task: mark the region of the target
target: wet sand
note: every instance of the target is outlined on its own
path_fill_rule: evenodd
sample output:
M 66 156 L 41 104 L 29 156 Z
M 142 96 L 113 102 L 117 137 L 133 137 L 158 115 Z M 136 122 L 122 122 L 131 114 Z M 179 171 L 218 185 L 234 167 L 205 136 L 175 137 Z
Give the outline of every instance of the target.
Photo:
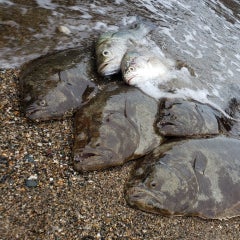
M 20 112 L 20 106 L 18 94 L 18 70 L 1 70 L 0 75 L 0 184 L 1 189 L 0 196 L 0 240 L 27 239 L 63 240 L 68 239 L 145 239 L 220 239 L 236 240 L 240 239 L 240 217 L 224 221 L 214 220 L 205 220 L 195 217 L 166 217 L 145 213 L 128 206 L 124 198 L 124 186 L 130 175 L 134 162 L 129 163 L 123 166 L 104 171 L 80 174 L 73 170 L 71 160 L 72 130 L 72 119 L 42 123 L 34 123 L 27 120 Z

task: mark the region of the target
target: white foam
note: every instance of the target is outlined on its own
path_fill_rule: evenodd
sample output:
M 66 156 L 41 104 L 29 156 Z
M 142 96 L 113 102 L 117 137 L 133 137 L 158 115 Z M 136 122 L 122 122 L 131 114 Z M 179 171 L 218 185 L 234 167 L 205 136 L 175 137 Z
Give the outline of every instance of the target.
M 81 18 L 84 19 L 92 19 L 92 17 L 89 13 L 89 11 L 86 7 L 80 6 L 70 6 L 69 9 L 76 11 L 78 11 L 82 13 Z
M 188 31 L 188 33 L 186 34 L 184 34 L 184 38 L 186 38 L 181 42 L 184 42 L 190 47 L 193 49 L 197 49 L 196 48 L 193 43 L 190 42 L 195 41 L 196 41 L 195 37 L 194 37 L 192 32 Z
M 173 99 L 174 98 L 179 98 L 183 99 L 188 100 L 188 99 L 196 101 L 203 104 L 206 104 L 219 111 L 226 117 L 232 120 L 239 121 L 234 119 L 230 116 L 217 104 L 208 98 L 217 99 L 220 103 L 221 98 L 218 96 L 220 95 L 216 87 L 212 90 L 205 88 L 192 88 L 193 85 L 196 85 L 196 83 L 192 82 L 188 76 L 189 74 L 187 69 L 181 69 L 181 71 L 177 70 L 172 71 L 164 80 L 161 78 L 152 79 L 148 79 L 148 81 L 140 82 L 135 86 L 141 89 L 145 93 L 150 96 L 156 99 L 169 98 Z M 173 79 L 173 77 L 177 77 L 181 83 L 182 87 L 177 86 L 174 88 L 172 88 L 171 82 Z
M 107 28 L 107 24 L 103 22 L 96 22 L 94 28 L 96 30 L 106 30 Z
M 37 3 L 40 7 L 48 9 L 52 9 L 52 10 L 57 8 L 58 5 L 54 3 L 53 4 L 51 0 L 36 0 Z
M 124 16 L 121 21 L 123 26 L 127 26 L 137 22 L 137 17 L 135 16 L 128 16 L 126 17 Z
M 125 0 L 115 0 L 115 4 L 119 5 L 120 4 L 125 3 Z
M 6 0 L 0 0 L 0 4 L 3 4 L 14 5 L 14 3 L 10 1 Z

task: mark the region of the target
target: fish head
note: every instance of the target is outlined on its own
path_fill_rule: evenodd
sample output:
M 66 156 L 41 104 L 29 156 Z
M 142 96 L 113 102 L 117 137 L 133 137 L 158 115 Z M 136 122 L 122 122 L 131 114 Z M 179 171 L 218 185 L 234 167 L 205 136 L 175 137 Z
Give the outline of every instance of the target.
M 106 76 L 118 73 L 120 70 L 121 59 L 124 53 L 121 53 L 121 50 L 119 51 L 118 41 L 113 39 L 107 39 L 104 41 L 100 42 L 97 46 L 96 51 L 97 63 L 98 67 L 97 69 L 99 74 L 103 76 Z
M 163 162 L 159 162 L 156 164 L 149 165 L 149 163 L 144 166 L 140 165 L 136 172 L 132 182 L 130 180 L 126 193 L 127 202 L 132 206 L 134 206 L 144 211 L 155 213 L 159 213 L 163 215 L 182 215 L 183 212 L 190 208 L 196 201 L 197 194 L 196 193 L 198 186 L 196 185 L 196 181 L 192 181 L 192 174 L 185 168 L 183 174 L 178 167 L 169 166 Z
M 114 111 L 105 111 L 105 115 L 101 110 L 98 103 L 96 105 L 95 111 L 87 106 L 81 112 L 81 108 L 75 116 L 75 135 L 73 150 L 74 169 L 81 172 L 106 169 L 110 167 L 122 165 L 122 164 L 130 159 L 134 158 L 134 154 L 139 144 L 139 135 L 137 130 L 122 112 Z
M 147 61 L 146 57 L 142 56 L 137 53 L 133 51 L 130 51 L 125 54 L 121 63 L 121 70 L 123 75 L 123 79 L 127 84 L 132 85 L 134 86 L 144 82 L 149 78 L 150 73 L 148 68 L 149 64 L 148 59 Z
M 220 128 L 217 117 L 216 117 L 218 113 L 211 108 L 210 106 L 199 103 L 193 101 L 174 98 L 175 99 L 164 99 L 162 102 L 162 106 L 158 109 L 160 109 L 157 122 L 157 127 L 161 135 L 166 136 L 184 136 L 184 137 L 197 135 L 198 136 L 210 134 L 219 134 Z
M 148 49 L 136 47 L 135 49 L 126 52 L 122 60 L 121 65 L 121 69 L 123 76 L 124 81 L 128 84 L 136 86 L 140 84 L 149 82 L 149 80 L 154 80 L 159 78 L 163 81 L 167 80 L 169 76 L 171 65 L 168 61 L 158 54 L 157 55 L 153 52 L 149 51 Z
M 100 133 L 94 133 L 94 135 L 99 134 L 99 136 L 88 136 L 90 135 L 83 132 L 76 136 L 74 145 L 73 149 L 73 153 L 74 169 L 80 172 L 84 172 L 89 171 L 106 169 L 110 167 L 121 165 L 126 161 L 133 155 L 136 148 L 137 148 L 137 144 L 132 144 L 131 140 L 127 141 L 123 144 L 122 138 L 119 139 L 116 134 L 116 130 L 111 134 L 112 129 L 110 127 L 108 132 L 104 133 L 100 131 Z M 117 131 L 121 131 L 120 129 Z M 129 145 L 126 144 L 129 143 Z
M 111 149 L 98 146 L 96 148 L 90 147 L 86 147 L 83 149 L 79 149 L 75 151 L 74 152 L 74 158 L 73 156 L 74 164 L 74 168 L 76 171 L 83 172 L 89 171 L 100 170 L 113 166 L 114 166 L 114 163 L 110 162 L 114 159 L 115 162 L 119 161 L 119 157 L 115 152 L 115 151 Z
M 67 96 L 65 96 L 63 92 L 59 91 L 52 91 L 52 92 L 45 95 L 41 95 L 36 98 L 31 104 L 29 103 L 25 110 L 26 116 L 28 118 L 34 121 L 37 120 L 41 120 L 39 121 L 55 118 L 61 117 L 66 112 L 68 108 L 70 113 L 69 104 L 67 100 Z

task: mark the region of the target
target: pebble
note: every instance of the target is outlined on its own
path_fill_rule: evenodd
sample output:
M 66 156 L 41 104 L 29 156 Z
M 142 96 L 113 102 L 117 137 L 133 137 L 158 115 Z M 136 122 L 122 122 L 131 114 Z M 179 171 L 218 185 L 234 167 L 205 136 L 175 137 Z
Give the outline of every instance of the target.
M 38 178 L 36 174 L 29 176 L 27 180 L 26 178 L 25 185 L 28 187 L 37 187 L 38 185 Z
M 1 232 L 0 239 L 67 239 L 94 240 L 100 236 L 102 240 L 123 239 L 135 240 L 166 239 L 177 239 L 181 240 L 200 239 L 240 239 L 239 217 L 220 222 L 216 220 L 208 221 L 193 217 L 176 217 L 172 218 L 146 213 L 133 209 L 126 205 L 124 197 L 124 185 L 128 179 L 135 163 L 131 162 L 121 167 L 109 170 L 82 174 L 74 172 L 71 163 L 71 142 L 66 136 L 72 136 L 72 119 L 42 123 L 36 125 L 19 116 L 18 121 L 14 119 L 15 110 L 19 109 L 19 98 L 17 90 L 18 86 L 13 78 L 15 71 L 7 69 L 5 77 L 0 73 L 0 95 L 5 103 L 0 102 L 0 120 L 2 128 L 0 132 L 0 187 L 1 191 L 0 198 L 0 226 Z M 51 148 L 46 143 L 46 128 L 52 143 Z M 43 143 L 43 147 L 37 147 L 37 143 Z M 37 166 L 31 162 L 36 161 Z M 51 184 L 50 178 L 54 179 Z M 89 184 L 88 180 L 93 181 Z
M 32 155 L 28 154 L 24 156 L 24 160 L 27 162 L 34 163 L 35 161 Z
M 38 185 L 38 180 L 36 179 L 28 179 L 25 181 L 25 185 L 28 187 L 37 187 Z
M 96 239 L 101 240 L 101 235 L 102 234 L 98 233 L 97 232 Z
M 70 29 L 65 26 L 61 25 L 62 26 L 58 26 L 57 30 L 60 32 L 65 34 L 68 35 L 71 33 Z
M 8 165 L 8 159 L 4 156 L 0 156 L 0 164 Z
M 85 236 L 80 239 L 82 240 L 94 240 L 94 237 L 90 236 Z

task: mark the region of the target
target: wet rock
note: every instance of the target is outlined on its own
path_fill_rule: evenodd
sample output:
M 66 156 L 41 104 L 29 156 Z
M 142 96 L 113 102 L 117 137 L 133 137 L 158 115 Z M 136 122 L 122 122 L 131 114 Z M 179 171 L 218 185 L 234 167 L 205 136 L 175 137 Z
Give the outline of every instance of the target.
M 62 26 L 58 26 L 57 29 L 58 31 L 67 35 L 71 34 L 71 30 L 65 26 L 61 25 Z
M 33 187 L 37 187 L 38 185 L 38 180 L 37 175 L 31 175 L 27 180 L 26 178 L 25 185 L 30 188 Z

